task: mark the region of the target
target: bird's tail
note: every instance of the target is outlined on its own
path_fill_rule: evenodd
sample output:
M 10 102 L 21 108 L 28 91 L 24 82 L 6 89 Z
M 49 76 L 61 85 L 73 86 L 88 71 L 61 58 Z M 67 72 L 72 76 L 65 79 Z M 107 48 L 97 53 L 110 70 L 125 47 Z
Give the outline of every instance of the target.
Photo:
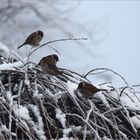
M 17 48 L 18 49 L 25 45 L 25 43 L 24 43 Z
M 106 89 L 98 89 L 101 91 L 109 91 Z
M 68 80 L 67 76 L 64 75 L 63 71 L 61 71 L 58 67 L 58 72 L 57 70 L 58 75 L 56 77 L 60 79 L 66 83 L 67 83 Z

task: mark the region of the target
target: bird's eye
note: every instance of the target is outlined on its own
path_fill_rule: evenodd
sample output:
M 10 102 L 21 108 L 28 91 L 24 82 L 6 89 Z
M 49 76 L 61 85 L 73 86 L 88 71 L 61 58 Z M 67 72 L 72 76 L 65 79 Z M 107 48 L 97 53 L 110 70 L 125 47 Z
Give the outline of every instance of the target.
M 83 82 L 79 83 L 78 88 L 82 88 L 83 87 L 83 83 L 81 83 Z
M 57 56 L 58 55 L 53 55 L 53 57 L 57 62 L 59 60 Z

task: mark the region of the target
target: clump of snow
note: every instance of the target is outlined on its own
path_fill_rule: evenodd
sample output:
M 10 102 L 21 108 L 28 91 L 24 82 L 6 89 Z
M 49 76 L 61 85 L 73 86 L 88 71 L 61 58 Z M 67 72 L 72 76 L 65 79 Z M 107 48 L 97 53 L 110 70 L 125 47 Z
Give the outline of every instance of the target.
M 2 125 L 1 123 L 0 132 L 5 131 L 3 132 L 9 133 L 11 131 L 5 126 L 7 125 Z
M 41 118 L 40 113 L 37 107 L 38 106 L 30 105 L 29 104 L 30 107 L 33 111 L 38 119 L 38 128 L 42 130 L 44 127 L 43 121 L 42 120 L 42 116 Z
M 75 125 L 71 126 L 71 127 L 74 132 L 78 132 L 83 128 L 80 126 L 73 126 Z
M 10 131 L 6 126 L 6 125 L 1 124 L 0 127 L 0 132 L 3 132 L 8 134 L 9 136 L 9 134 L 13 136 L 16 136 L 16 134 Z M 0 137 L 1 139 L 3 138 L 1 137 Z
M 19 105 L 15 105 L 14 104 L 13 109 L 16 115 L 22 118 L 23 119 L 28 121 L 29 120 L 30 120 L 29 112 L 27 108 L 21 105 L 17 106 Z
M 46 138 L 44 134 L 44 131 L 43 131 L 39 129 L 37 128 L 39 127 L 33 127 L 37 134 L 41 140 L 46 140 Z
M 77 84 L 70 81 L 67 82 L 67 88 L 68 86 L 71 92 L 72 92 L 77 89 L 78 85 Z
M 112 97 L 116 99 L 119 99 L 120 95 L 120 91 L 117 89 L 114 90 L 109 92 L 108 94 Z
M 38 92 L 35 91 L 34 97 L 36 97 L 38 99 L 42 99 L 44 97 L 43 94 L 40 93 L 36 94 Z
M 53 97 L 53 100 L 54 98 L 55 102 L 58 102 L 58 98 L 59 99 L 65 94 L 66 94 L 65 90 L 64 92 L 58 91 L 60 92 L 55 93 Z
M 10 106 L 12 106 L 13 101 L 13 97 L 11 92 L 9 91 L 7 91 L 6 94 L 6 96 L 9 102 Z
M 134 125 L 136 129 L 139 129 L 140 127 L 140 115 L 135 115 L 137 116 L 134 116 L 130 118 Z
M 139 93 L 135 93 L 131 90 L 127 90 L 125 95 L 125 93 L 124 92 L 120 98 L 122 103 L 125 105 L 134 109 L 139 109 L 140 107 L 140 102 L 139 97 L 140 97 Z
M 63 131 L 63 138 L 67 137 L 68 135 L 72 130 L 71 128 L 65 128 Z
M 38 108 L 37 107 L 37 106 L 30 104 L 29 106 L 33 111 L 38 121 L 37 125 L 35 126 L 34 127 L 34 128 L 41 140 L 46 140 L 44 129 L 44 125 L 43 120 L 40 113 Z
M 70 94 L 74 97 L 75 97 L 75 95 L 74 91 L 77 89 L 78 85 L 75 83 L 73 83 L 69 81 L 67 83 L 67 88 Z
M 100 99 L 106 106 L 106 107 L 110 107 L 110 106 L 107 100 L 106 99 L 106 98 L 103 94 L 102 92 L 98 92 L 98 93 L 94 95 L 96 97 Z
M 9 92 L 8 90 L 6 94 L 8 100 L 9 98 L 9 102 L 12 98 L 12 95 L 10 91 Z
M 66 116 L 60 109 L 56 109 L 55 111 L 56 113 L 56 117 L 60 122 L 64 129 L 65 127 L 66 129 Z
M 122 103 L 127 106 L 133 108 L 138 109 L 135 103 L 136 102 L 134 102 L 129 98 L 125 96 L 123 96 L 120 98 Z
M 25 81 L 24 79 L 24 83 L 27 85 L 30 85 L 30 81 L 27 79 Z
M 13 63 L 5 63 L 0 65 L 0 70 L 15 70 L 15 67 L 18 67 L 24 64 L 21 62 L 15 62 Z
M 47 89 L 45 89 L 45 93 L 48 95 L 50 96 L 48 97 L 54 98 L 54 94 Z

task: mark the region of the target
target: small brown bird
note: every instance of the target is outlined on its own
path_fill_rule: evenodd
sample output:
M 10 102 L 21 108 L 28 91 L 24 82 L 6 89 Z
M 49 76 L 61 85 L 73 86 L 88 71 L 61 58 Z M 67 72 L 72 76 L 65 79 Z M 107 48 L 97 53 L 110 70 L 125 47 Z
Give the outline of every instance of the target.
M 18 47 L 18 49 L 25 45 L 29 45 L 34 46 L 32 47 L 38 46 L 42 39 L 44 35 L 42 31 L 38 30 L 38 31 L 31 33 L 27 38 L 23 44 Z
M 59 69 L 56 65 L 57 61 L 59 61 L 59 59 L 57 55 L 55 54 L 53 54 L 42 58 L 39 63 L 38 65 L 40 65 L 43 72 L 50 75 L 55 76 L 59 79 L 60 79 L 65 82 L 67 82 L 67 78 L 63 73 L 63 72 L 59 70 Z
M 47 56 L 42 58 L 40 61 L 39 66 L 41 62 L 44 62 L 48 64 L 52 64 L 56 65 L 56 64 L 59 60 L 58 56 L 55 54 L 51 54 L 53 55 L 49 55 Z
M 78 88 L 77 88 L 84 97 L 89 98 L 93 96 L 96 92 L 103 91 L 108 91 L 105 89 L 99 89 L 93 85 L 84 81 L 82 83 L 81 81 L 78 85 Z
M 54 55 L 51 55 L 44 57 L 40 60 L 39 65 L 40 65 L 43 72 L 47 74 L 56 76 L 60 74 L 61 74 L 61 73 L 57 67 L 56 64 L 58 60 L 59 62 L 59 59 L 57 55 L 56 54 L 52 54 Z

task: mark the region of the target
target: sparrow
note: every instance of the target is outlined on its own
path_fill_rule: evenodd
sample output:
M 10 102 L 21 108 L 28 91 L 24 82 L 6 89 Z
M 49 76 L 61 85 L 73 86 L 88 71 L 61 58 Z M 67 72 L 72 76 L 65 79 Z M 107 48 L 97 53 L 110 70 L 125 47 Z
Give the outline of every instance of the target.
M 42 39 L 44 35 L 44 33 L 42 31 L 38 30 L 38 31 L 31 33 L 27 38 L 23 44 L 18 47 L 18 49 L 25 45 L 29 45 L 34 46 L 32 47 L 38 46 Z
M 55 54 L 51 54 L 53 55 L 49 55 L 45 57 L 44 57 L 40 60 L 39 64 L 40 66 L 41 62 L 44 62 L 48 64 L 52 64 L 56 65 L 56 64 L 59 60 L 58 56 Z
M 79 83 L 77 88 L 79 91 L 83 96 L 83 97 L 88 98 L 92 97 L 94 94 L 100 91 L 108 91 L 105 89 L 99 89 L 93 85 L 87 82 L 83 81 Z
M 40 65 L 43 72 L 50 75 L 56 76 L 60 74 L 61 74 L 61 73 L 57 67 L 56 64 L 58 60 L 59 62 L 59 59 L 57 55 L 55 54 L 53 54 L 42 58 L 39 63 L 38 65 Z

